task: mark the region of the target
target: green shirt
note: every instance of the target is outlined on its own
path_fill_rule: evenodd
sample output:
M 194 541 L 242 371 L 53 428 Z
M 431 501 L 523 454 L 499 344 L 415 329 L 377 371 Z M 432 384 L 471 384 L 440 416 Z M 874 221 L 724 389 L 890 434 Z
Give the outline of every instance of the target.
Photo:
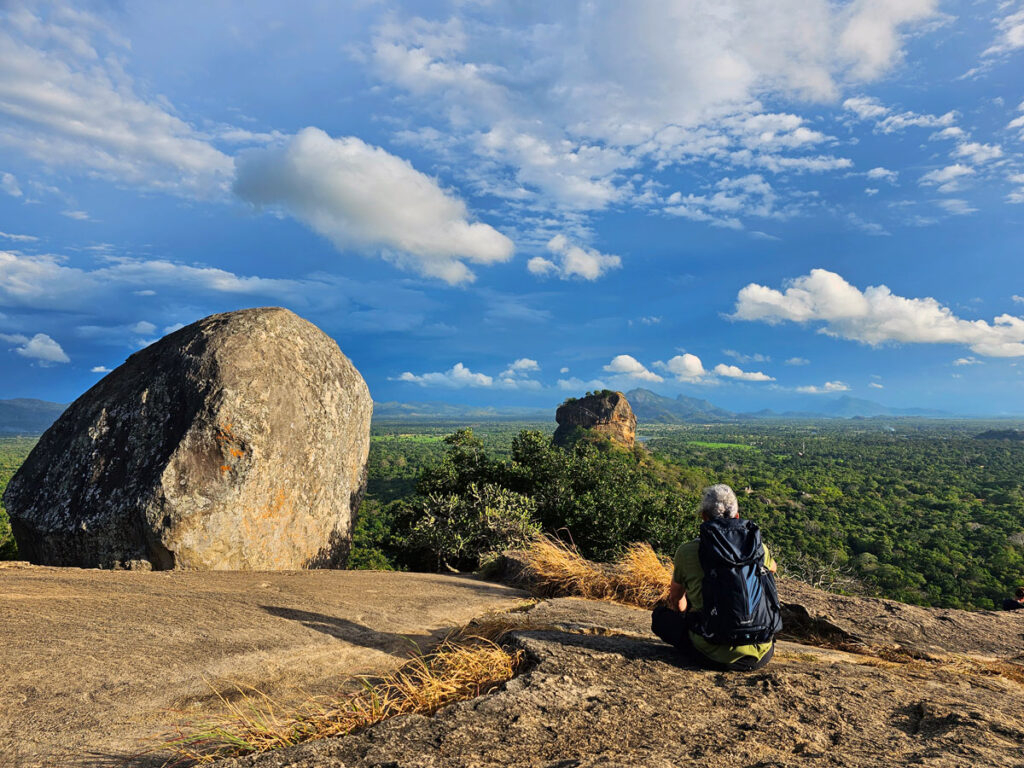
M 679 546 L 674 558 L 673 580 L 684 587 L 687 601 L 687 610 L 699 610 L 703 608 L 702 583 L 704 572 L 699 561 L 699 538 Z M 711 643 L 701 636 L 691 631 L 690 636 L 694 647 L 710 659 L 725 664 L 733 663 L 743 657 L 750 656 L 760 659 L 771 649 L 772 643 L 732 646 L 719 645 Z M 766 546 L 764 565 L 770 569 L 773 561 Z

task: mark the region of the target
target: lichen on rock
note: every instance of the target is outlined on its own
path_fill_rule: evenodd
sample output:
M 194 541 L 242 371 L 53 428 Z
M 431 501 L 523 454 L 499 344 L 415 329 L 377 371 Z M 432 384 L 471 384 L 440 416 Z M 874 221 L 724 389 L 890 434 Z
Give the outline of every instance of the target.
M 343 565 L 350 545 L 352 518 L 364 491 L 372 402 L 364 379 L 329 336 L 289 311 L 281 308 L 258 308 L 210 316 L 173 333 L 137 353 L 73 403 L 42 437 L 3 495 L 20 552 L 36 564 L 94 567 L 285 570 Z
M 635 445 L 637 420 L 628 401 L 622 392 L 607 390 L 591 394 L 579 399 L 572 398 L 564 402 L 556 411 L 556 421 L 559 425 L 554 434 L 554 443 L 561 445 L 566 444 L 577 428 L 593 431 L 605 436 L 620 446 L 630 449 Z

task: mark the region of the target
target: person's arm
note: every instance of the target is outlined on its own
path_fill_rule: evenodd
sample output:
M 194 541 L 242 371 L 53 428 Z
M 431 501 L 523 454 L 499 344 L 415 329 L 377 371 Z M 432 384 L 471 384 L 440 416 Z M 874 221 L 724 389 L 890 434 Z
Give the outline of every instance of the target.
M 673 579 L 670 583 L 669 596 L 668 595 L 667 607 L 671 610 L 685 613 L 687 606 L 685 587 L 677 582 Z

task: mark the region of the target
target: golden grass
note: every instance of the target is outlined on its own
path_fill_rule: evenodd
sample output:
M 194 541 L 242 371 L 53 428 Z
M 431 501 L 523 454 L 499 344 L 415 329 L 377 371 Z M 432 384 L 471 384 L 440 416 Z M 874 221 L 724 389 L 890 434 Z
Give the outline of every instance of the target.
M 486 693 L 513 677 L 525 657 L 521 650 L 508 651 L 496 642 L 511 629 L 507 621 L 502 631 L 499 620 L 493 620 L 481 628 L 495 639 L 456 633 L 429 653 L 417 655 L 399 669 L 374 680 L 363 679 L 363 690 L 333 698 L 312 699 L 283 713 L 271 697 L 255 689 L 238 690 L 239 696 L 230 699 L 218 694 L 226 712 L 211 722 L 195 726 L 195 730 L 172 735 L 153 748 L 152 752 L 171 752 L 165 766 L 189 766 L 210 763 L 222 758 L 269 751 L 312 740 L 344 735 L 397 715 L 415 713 L 430 715 L 446 705 Z
M 605 600 L 650 609 L 667 597 L 672 573 L 671 561 L 657 554 L 647 543 L 633 543 L 617 561 L 609 565 L 596 564 L 582 557 L 574 547 L 549 537 L 537 537 L 524 554 L 533 590 L 544 596 L 574 596 L 597 600 Z

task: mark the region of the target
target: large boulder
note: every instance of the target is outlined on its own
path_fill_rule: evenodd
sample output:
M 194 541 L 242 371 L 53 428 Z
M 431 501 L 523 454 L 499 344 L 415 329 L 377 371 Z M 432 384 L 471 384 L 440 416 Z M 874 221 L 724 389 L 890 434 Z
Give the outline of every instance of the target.
M 556 421 L 559 425 L 554 434 L 554 443 L 564 445 L 578 428 L 595 431 L 606 436 L 614 442 L 626 448 L 634 447 L 637 420 L 624 393 L 605 390 L 578 399 L 572 398 L 565 401 L 556 411 Z
M 282 308 L 258 308 L 211 316 L 175 332 L 135 354 L 72 404 L 45 434 L 9 484 L 4 498 L 20 553 L 36 564 L 91 567 L 284 570 L 343 565 L 350 547 L 352 519 L 364 490 L 372 402 L 365 381 L 333 340 L 309 322 Z

